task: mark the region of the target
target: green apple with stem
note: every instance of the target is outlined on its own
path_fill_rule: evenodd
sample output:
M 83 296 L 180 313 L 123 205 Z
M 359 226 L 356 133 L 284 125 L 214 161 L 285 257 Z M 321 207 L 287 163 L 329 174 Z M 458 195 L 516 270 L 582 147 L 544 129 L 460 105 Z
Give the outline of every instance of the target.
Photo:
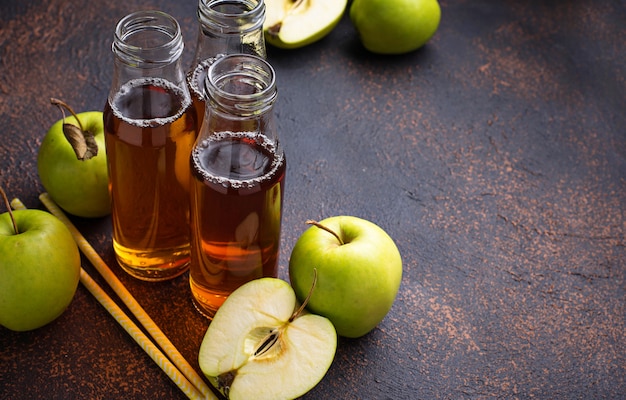
M 81 262 L 78 247 L 67 227 L 54 216 L 44 211 L 33 209 L 12 211 L 5 193 L 0 187 L 0 193 L 9 211 L 0 215 L 0 325 L 15 331 L 26 331 L 39 328 L 53 321 L 63 313 L 71 302 L 78 286 Z
M 215 387 L 232 400 L 243 399 L 267 400 L 297 398 L 309 391 L 323 378 L 333 361 L 337 344 L 337 334 L 329 319 L 305 312 L 306 299 L 299 307 L 294 292 L 288 282 L 277 278 L 259 278 L 243 285 L 234 291 L 217 311 L 204 337 L 199 352 L 199 366 Z M 310 293 L 315 291 L 315 277 L 312 277 L 313 286 L 309 288 Z
M 108 188 L 108 171 L 104 140 L 104 132 L 103 113 L 99 111 L 90 111 L 77 114 L 63 101 L 56 99 L 51 99 L 52 104 L 59 106 L 63 112 L 63 118 L 52 125 L 46 134 L 39 148 L 37 162 L 38 173 L 43 186 L 50 196 L 62 209 L 75 216 L 91 218 L 109 215 L 111 209 Z M 64 109 L 69 111 L 72 115 L 66 118 Z
M 437 0 L 353 0 L 349 11 L 351 20 L 359 34 L 362 43 L 366 49 L 374 53 L 385 54 L 401 54 L 413 51 L 421 47 L 428 42 L 437 30 L 441 19 L 441 10 Z
M 263 26 L 266 42 L 277 47 L 287 49 L 299 48 L 320 40 L 331 32 L 341 19 L 347 6 L 347 0 L 265 0 L 266 8 L 266 18 Z
M 315 291 L 311 296 L 307 307 L 310 312 L 326 317 L 335 325 L 338 335 L 351 338 L 361 337 L 371 331 L 382 321 L 393 305 L 402 279 L 402 260 L 398 249 L 391 237 L 382 228 L 371 222 L 354 216 L 337 216 L 318 221 L 306 221 L 311 225 L 298 239 L 292 250 L 289 262 L 289 278 L 299 300 L 305 298 L 311 283 L 312 270 L 317 269 L 319 277 Z

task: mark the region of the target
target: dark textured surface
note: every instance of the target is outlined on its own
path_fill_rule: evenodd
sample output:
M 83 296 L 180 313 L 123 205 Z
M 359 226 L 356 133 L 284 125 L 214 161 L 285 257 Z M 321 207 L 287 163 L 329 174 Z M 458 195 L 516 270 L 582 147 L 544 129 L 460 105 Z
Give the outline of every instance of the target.
M 277 108 L 279 126 L 289 162 L 280 273 L 286 279 L 288 256 L 307 219 L 343 214 L 357 215 L 377 223 L 395 239 L 404 258 L 404 277 L 398 298 L 388 317 L 370 334 L 358 340 L 340 340 L 337 356 L 325 379 L 305 399 L 524 398 L 624 398 L 626 394 L 626 219 L 626 81 L 626 3 L 622 1 L 442 0 L 442 24 L 427 47 L 406 56 L 377 57 L 363 51 L 347 17 L 324 41 L 290 53 L 270 48 L 268 58 L 277 70 L 280 98 Z M 195 1 L 33 1 L 0 3 L 0 182 L 11 196 L 19 197 L 30 207 L 42 207 L 37 198 L 42 189 L 36 173 L 36 152 L 47 129 L 60 115 L 47 101 L 52 96 L 64 99 L 80 111 L 103 108 L 112 72 L 109 48 L 115 22 L 130 11 L 156 7 L 174 15 L 183 26 L 189 62 L 196 33 Z M 0 399 L 108 398 L 183 398 L 182 394 L 81 285 L 74 300 L 60 319 L 34 332 L 15 333 L 0 327 Z M 116 273 L 183 354 L 197 369 L 197 351 L 208 324 L 192 308 L 185 276 L 161 285 L 138 282 L 115 269 Z M 109 265 L 114 265 L 110 239 L 110 221 L 74 220 Z M 85 261 L 82 265 L 99 280 L 93 268 Z

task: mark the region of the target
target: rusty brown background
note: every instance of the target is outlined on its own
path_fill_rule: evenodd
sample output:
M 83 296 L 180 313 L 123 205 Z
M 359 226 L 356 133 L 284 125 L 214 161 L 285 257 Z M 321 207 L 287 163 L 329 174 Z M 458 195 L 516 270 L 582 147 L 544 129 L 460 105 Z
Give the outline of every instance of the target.
M 277 70 L 280 99 L 276 109 L 288 166 L 280 276 L 286 279 L 289 252 L 308 220 L 343 214 L 357 215 L 379 224 L 395 239 L 404 259 L 404 278 L 396 303 L 387 318 L 372 332 L 359 340 L 340 340 L 337 356 L 326 377 L 305 399 L 442 399 L 479 398 L 622 399 L 626 397 L 626 264 L 624 211 L 626 204 L 626 1 L 442 0 L 442 21 L 438 32 L 426 47 L 409 55 L 380 57 L 364 52 L 347 15 L 327 38 L 302 50 L 285 51 L 269 48 L 268 58 Z M 110 47 L 115 21 L 131 11 L 154 7 L 170 13 L 180 21 L 187 45 L 185 57 L 188 66 L 196 34 L 195 1 L 135 0 L 113 1 L 0 1 L 0 184 L 14 197 L 19 197 L 30 207 L 42 207 L 37 198 L 42 189 L 36 170 L 37 149 L 48 127 L 59 118 L 58 110 L 47 103 L 51 96 L 63 98 L 80 111 L 103 108 L 112 74 Z M 183 398 L 182 394 L 81 285 L 74 300 L 60 319 L 34 332 L 16 333 L 0 327 L 0 399 L 73 398 L 108 399 Z M 192 309 L 186 276 L 161 285 L 140 282 L 126 276 L 116 267 L 120 278 L 193 366 L 208 323 Z M 109 220 L 74 220 L 109 265 L 114 265 Z M 82 265 L 96 278 L 95 270 L 85 261 Z

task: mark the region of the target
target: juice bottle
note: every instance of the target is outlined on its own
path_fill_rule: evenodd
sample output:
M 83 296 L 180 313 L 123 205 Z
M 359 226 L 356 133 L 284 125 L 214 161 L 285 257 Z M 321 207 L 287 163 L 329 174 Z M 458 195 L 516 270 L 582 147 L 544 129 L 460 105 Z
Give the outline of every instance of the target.
M 286 160 L 275 129 L 272 109 L 276 96 L 274 72 L 270 65 L 259 57 L 247 55 L 229 55 L 217 60 L 208 71 L 207 88 L 208 107 L 203 126 L 191 155 L 191 256 L 190 285 L 194 303 L 200 312 L 211 318 L 232 291 L 252 279 L 277 276 L 286 165 Z
M 140 279 L 154 281 L 169 279 L 179 275 L 188 269 L 190 257 L 189 213 L 189 159 L 197 134 L 197 117 L 193 108 L 180 61 L 183 45 L 178 23 L 169 15 L 156 11 L 143 11 L 128 15 L 118 23 L 113 45 L 115 72 L 112 87 L 104 112 L 104 124 L 112 206 L 113 244 L 118 262 L 125 271 Z

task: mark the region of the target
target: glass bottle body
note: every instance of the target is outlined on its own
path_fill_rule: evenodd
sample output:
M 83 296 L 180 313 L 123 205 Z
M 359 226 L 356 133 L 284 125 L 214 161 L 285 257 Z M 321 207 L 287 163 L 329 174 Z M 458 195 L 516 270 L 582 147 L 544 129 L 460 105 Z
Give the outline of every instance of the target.
M 183 45 L 178 23 L 169 15 L 156 11 L 143 11 L 128 15 L 118 23 L 112 48 L 114 55 L 114 78 L 104 113 L 104 122 L 112 208 L 113 244 L 118 262 L 125 271 L 139 279 L 153 281 L 171 279 L 188 270 L 190 257 L 189 230 L 189 156 L 197 135 L 197 122 L 180 61 Z
M 266 59 L 266 50 L 263 32 L 263 24 L 265 20 L 265 5 L 263 0 L 199 0 L 197 12 L 199 27 L 193 65 L 187 75 L 188 84 L 192 97 L 192 101 L 198 117 L 198 127 L 202 124 L 206 105 L 205 98 L 205 81 L 208 69 L 218 55 L 235 54 L 252 54 Z
M 194 303 L 200 312 L 211 318 L 232 291 L 252 279 L 277 276 L 286 161 L 275 130 L 272 109 L 276 94 L 273 71 L 267 62 L 255 56 L 230 55 L 218 59 L 209 69 L 207 81 L 207 105 L 206 118 L 191 155 L 191 257 L 190 284 Z

